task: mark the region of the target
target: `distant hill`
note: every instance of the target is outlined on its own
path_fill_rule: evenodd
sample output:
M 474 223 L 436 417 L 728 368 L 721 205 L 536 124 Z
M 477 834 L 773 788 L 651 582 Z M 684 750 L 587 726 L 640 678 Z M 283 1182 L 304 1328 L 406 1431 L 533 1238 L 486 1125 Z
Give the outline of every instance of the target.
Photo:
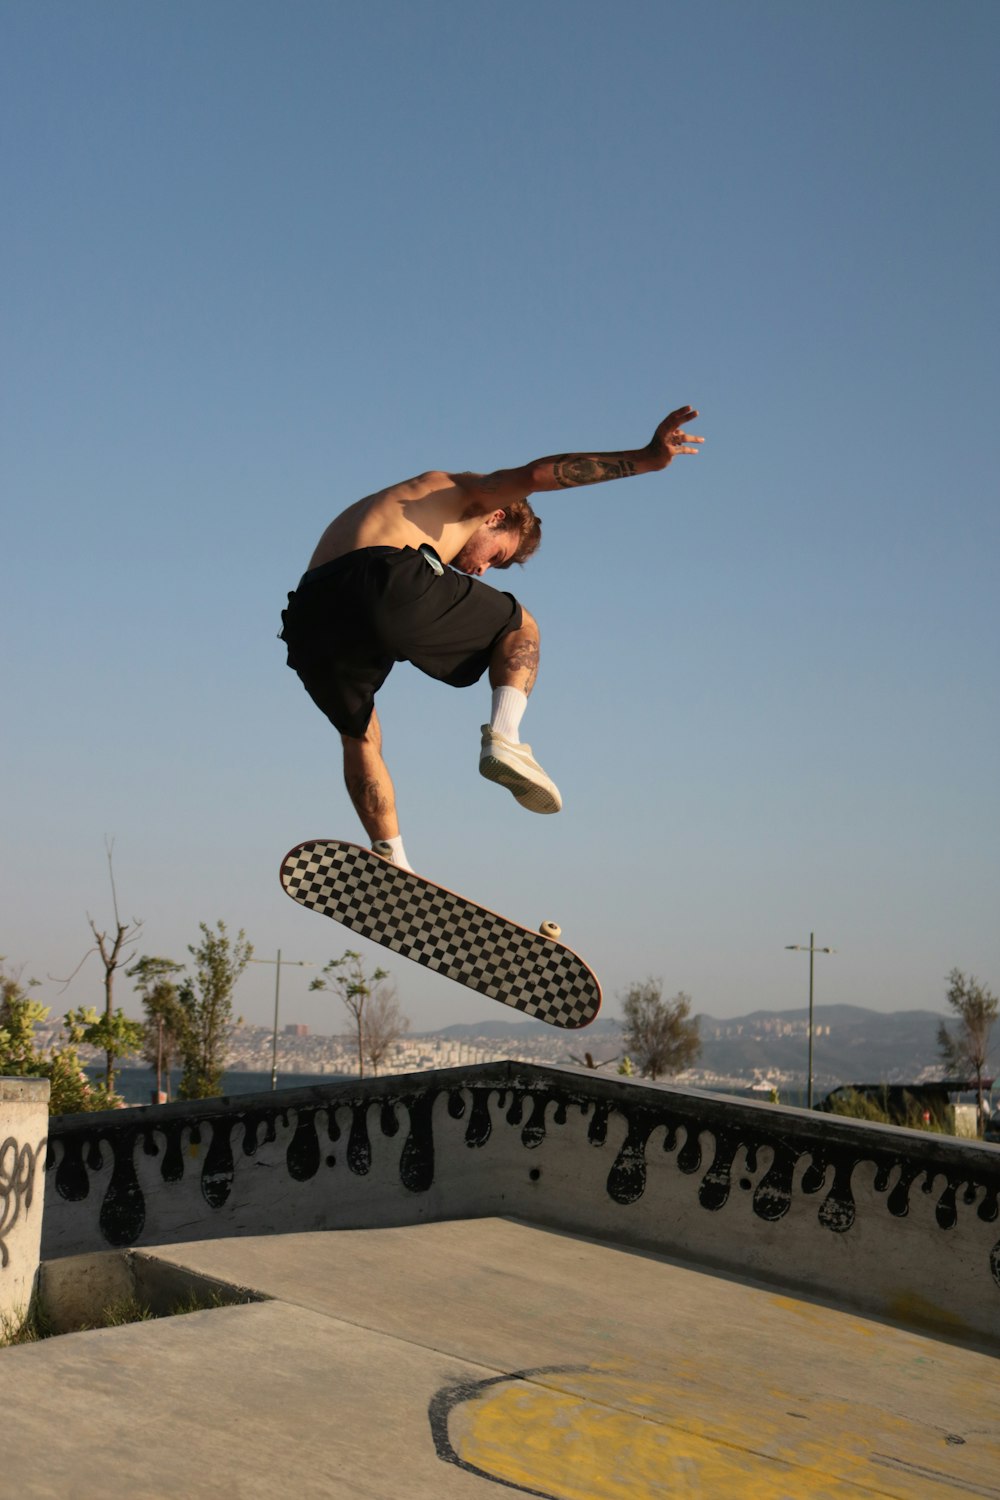
M 881 1012 L 855 1005 L 823 1005 L 814 1008 L 814 1076 L 818 1083 L 914 1082 L 923 1077 L 944 1077 L 937 1047 L 938 1027 L 950 1018 L 935 1012 L 916 1010 Z M 698 1063 L 699 1071 L 752 1080 L 756 1076 L 777 1073 L 806 1077 L 808 1009 L 778 1011 L 758 1010 L 743 1016 L 721 1019 L 702 1014 L 697 1018 L 702 1039 L 702 1053 Z M 498 1019 L 490 1022 L 454 1025 L 434 1034 L 459 1041 L 480 1037 L 492 1040 L 536 1039 L 543 1034 L 562 1041 L 566 1054 L 588 1050 L 599 1056 L 612 1052 L 621 1028 L 618 1018 L 600 1018 L 590 1027 L 579 1033 L 559 1033 L 539 1022 Z M 1000 1073 L 1000 1034 L 993 1066 Z
M 813 1059 L 815 1079 L 832 1083 L 913 1082 L 926 1075 L 943 1077 L 937 1042 L 938 1029 L 945 1016 L 927 1011 L 876 1012 L 857 1005 L 816 1006 L 814 1017 Z M 808 1009 L 779 1012 L 756 1012 L 744 1017 L 721 1021 L 707 1016 L 699 1018 L 703 1044 L 699 1067 L 738 1076 L 775 1071 L 806 1074 L 808 1047 Z
M 531 1019 L 509 1021 L 504 1019 L 475 1023 L 457 1023 L 436 1031 L 422 1034 L 462 1042 L 477 1038 L 503 1039 L 507 1038 L 512 1040 L 518 1037 L 563 1037 L 574 1042 L 586 1036 L 617 1034 L 620 1030 L 620 1020 L 599 1018 L 583 1031 L 578 1033 L 562 1032 L 543 1022 Z

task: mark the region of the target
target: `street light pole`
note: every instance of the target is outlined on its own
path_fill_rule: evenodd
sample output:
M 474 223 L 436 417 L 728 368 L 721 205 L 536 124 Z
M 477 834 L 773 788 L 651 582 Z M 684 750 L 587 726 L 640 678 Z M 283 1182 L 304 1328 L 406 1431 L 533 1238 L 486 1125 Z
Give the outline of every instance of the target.
M 271 1090 L 276 1090 L 277 1080 L 277 1056 L 280 990 L 280 977 L 282 964 L 304 967 L 316 967 L 316 964 L 303 961 L 283 960 L 281 951 L 279 947 L 276 960 L 251 958 L 252 963 L 274 964 L 276 968 L 275 1001 L 272 1046 Z
M 812 1110 L 813 1104 L 813 1048 L 814 980 L 814 957 L 817 952 L 830 954 L 837 951 L 830 947 L 815 947 L 815 934 L 811 932 L 808 948 L 803 945 L 786 945 L 786 951 L 809 951 L 809 990 L 808 1035 L 807 1107 Z

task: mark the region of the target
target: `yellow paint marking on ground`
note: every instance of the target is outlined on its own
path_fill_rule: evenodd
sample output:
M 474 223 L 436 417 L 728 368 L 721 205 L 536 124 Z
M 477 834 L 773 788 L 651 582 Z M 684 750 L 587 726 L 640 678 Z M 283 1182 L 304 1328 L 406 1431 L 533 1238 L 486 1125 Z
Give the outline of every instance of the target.
M 902 1291 L 893 1300 L 887 1309 L 887 1316 L 912 1330 L 923 1328 L 955 1335 L 968 1339 L 975 1339 L 976 1330 L 958 1315 L 940 1307 L 919 1293 Z M 772 1303 L 786 1313 L 792 1314 L 797 1320 L 821 1326 L 827 1316 L 827 1310 L 822 1306 L 777 1295 L 771 1297 Z M 850 1319 L 851 1330 L 855 1336 L 871 1341 L 878 1337 L 879 1326 L 843 1312 L 842 1319 Z
M 940 1307 L 918 1293 L 903 1291 L 893 1298 L 889 1308 L 889 1316 L 909 1326 L 923 1326 L 938 1331 L 950 1333 L 968 1339 L 975 1339 L 976 1331 L 964 1319 Z
M 825 1304 L 771 1293 L 768 1300 L 775 1307 L 781 1309 L 784 1314 L 790 1314 L 797 1320 L 825 1329 L 829 1326 L 830 1310 Z M 837 1317 L 842 1328 L 855 1336 L 868 1340 L 878 1337 L 878 1326 L 859 1316 L 838 1308 Z
M 809 1420 L 796 1418 L 793 1395 L 759 1399 L 750 1390 L 736 1408 L 709 1423 L 685 1410 L 684 1390 L 619 1369 L 544 1373 L 490 1384 L 450 1413 L 450 1441 L 461 1460 L 497 1480 L 561 1500 L 663 1500 L 666 1496 L 713 1500 L 782 1500 L 786 1497 L 833 1500 L 919 1500 L 958 1500 L 971 1494 L 1000 1500 L 1000 1487 L 991 1483 L 1000 1463 L 1000 1448 L 991 1442 L 987 1463 L 982 1445 L 968 1453 L 903 1417 L 877 1410 L 859 1427 L 859 1409 L 846 1403 L 825 1401 Z

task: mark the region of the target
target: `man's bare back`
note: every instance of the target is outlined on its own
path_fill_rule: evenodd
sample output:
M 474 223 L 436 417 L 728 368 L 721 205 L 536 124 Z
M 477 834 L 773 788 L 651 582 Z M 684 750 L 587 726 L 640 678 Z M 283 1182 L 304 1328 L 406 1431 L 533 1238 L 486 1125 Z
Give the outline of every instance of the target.
M 452 563 L 475 533 L 483 526 L 488 514 L 475 499 L 470 488 L 458 484 L 455 477 L 442 471 L 430 471 L 390 486 L 354 503 L 331 522 L 324 532 L 309 563 L 310 570 L 352 551 L 374 546 L 415 547 L 428 542 L 446 565 Z M 467 483 L 474 476 L 461 476 Z

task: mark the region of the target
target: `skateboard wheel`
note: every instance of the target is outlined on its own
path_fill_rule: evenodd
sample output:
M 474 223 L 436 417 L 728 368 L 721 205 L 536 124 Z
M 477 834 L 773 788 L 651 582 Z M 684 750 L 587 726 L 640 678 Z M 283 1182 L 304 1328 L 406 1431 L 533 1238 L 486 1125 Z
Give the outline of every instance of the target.
M 541 923 L 539 928 L 540 934 L 551 939 L 558 939 L 561 935 L 561 928 L 557 922 L 545 920 Z

